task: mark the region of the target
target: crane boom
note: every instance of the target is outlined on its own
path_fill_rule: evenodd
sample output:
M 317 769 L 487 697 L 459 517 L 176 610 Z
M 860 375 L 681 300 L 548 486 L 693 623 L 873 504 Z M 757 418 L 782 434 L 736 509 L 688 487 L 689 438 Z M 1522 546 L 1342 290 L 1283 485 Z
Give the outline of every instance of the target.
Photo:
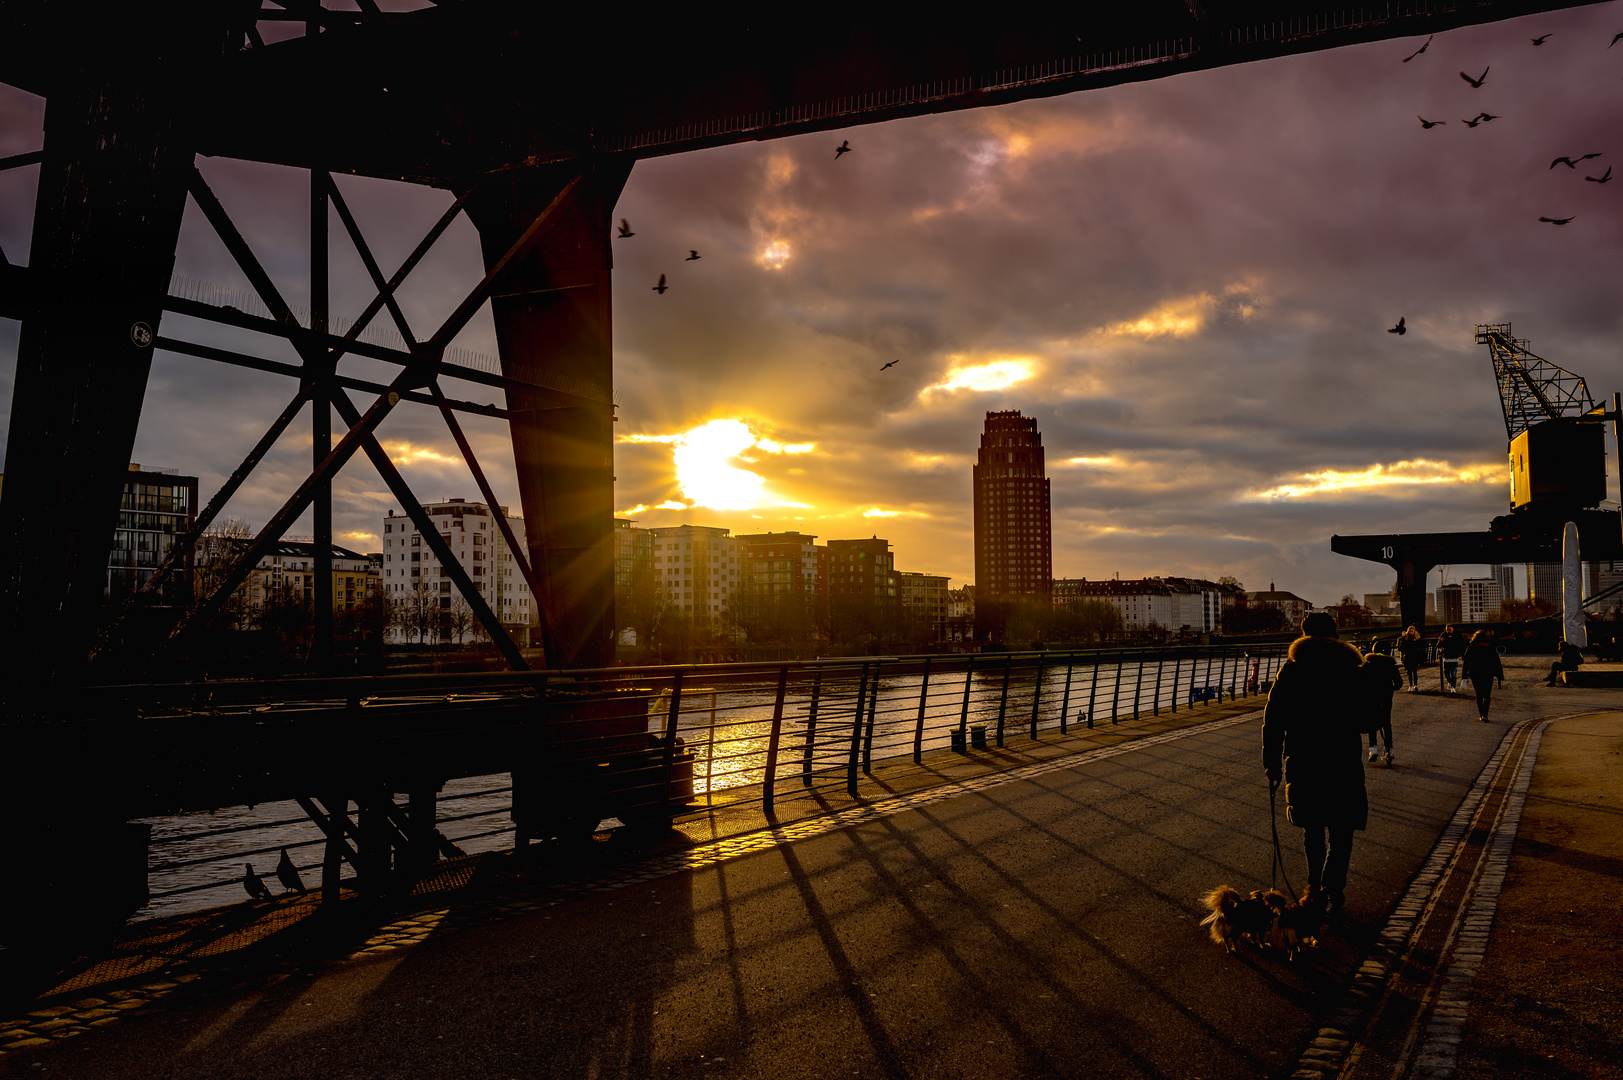
M 1583 378 L 1532 353 L 1528 341 L 1514 339 L 1511 324 L 1477 324 L 1475 343 L 1489 345 L 1509 440 L 1533 425 L 1550 419 L 1575 418 L 1593 410 L 1595 406 Z

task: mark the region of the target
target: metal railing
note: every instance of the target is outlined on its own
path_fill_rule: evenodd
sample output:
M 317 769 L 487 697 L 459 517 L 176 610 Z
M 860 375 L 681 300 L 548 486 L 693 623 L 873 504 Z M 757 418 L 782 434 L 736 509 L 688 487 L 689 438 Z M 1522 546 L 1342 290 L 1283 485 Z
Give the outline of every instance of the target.
M 103 688 L 159 726 L 182 698 L 188 731 L 211 733 L 243 722 L 254 725 L 253 747 L 268 754 L 276 730 L 331 732 L 372 718 L 419 780 L 397 782 L 394 791 L 408 791 L 432 770 L 434 824 L 442 838 L 472 853 L 509 846 L 518 837 L 544 839 L 549 833 L 520 811 L 548 793 L 590 808 L 588 828 L 637 820 L 755 805 L 769 814 L 789 801 L 858 791 L 861 778 L 878 764 L 948 751 L 978 753 L 1021 740 L 1186 711 L 1265 692 L 1283 662 L 1288 644 L 853 658 L 837 660 L 357 680 L 308 680 L 255 684 L 191 684 L 186 687 Z M 242 865 L 260 856 L 267 879 L 278 850 L 286 848 L 302 872 L 318 871 L 328 839 L 291 799 L 236 810 L 145 819 L 152 823 L 152 915 L 221 902 L 240 886 Z M 612 795 L 582 785 L 579 770 L 562 780 L 543 763 L 538 780 L 520 762 L 576 761 L 618 778 Z M 344 830 L 363 836 L 368 807 L 344 802 Z M 391 800 L 373 819 L 401 811 Z M 299 864 L 314 847 L 318 862 Z

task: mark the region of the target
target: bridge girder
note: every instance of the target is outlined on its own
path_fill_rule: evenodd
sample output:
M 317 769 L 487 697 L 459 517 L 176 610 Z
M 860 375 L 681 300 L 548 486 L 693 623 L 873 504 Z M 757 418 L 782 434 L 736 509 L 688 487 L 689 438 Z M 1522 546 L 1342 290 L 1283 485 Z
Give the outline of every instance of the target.
M 564 14 L 513 0 L 445 5 L 404 13 L 329 11 L 312 2 L 262 10 L 257 0 L 85 10 L 45 0 L 12 0 L 0 7 L 0 79 L 47 98 L 48 122 L 30 268 L 0 266 L 0 312 L 24 317 L 0 519 L 5 568 L 0 621 L 38 647 L 13 658 L 43 683 L 80 677 L 123 472 L 133 446 L 151 348 L 128 343 L 137 322 L 156 335 L 169 283 L 183 176 L 195 153 L 390 178 L 477 195 L 488 257 L 495 235 L 558 170 L 583 177 L 622 176 L 581 205 L 576 224 L 605 234 L 613 200 L 633 159 L 1045 96 L 1386 38 L 1423 34 L 1579 4 L 1496 0 L 1451 6 L 1407 1 L 1375 9 L 1257 0 L 1152 0 L 1039 24 L 1019 15 L 978 11 L 956 20 L 887 14 L 819 21 L 794 8 L 708 22 L 678 11 L 637 17 L 591 8 Z M 538 563 L 603 549 L 611 536 L 611 471 L 612 437 L 600 415 L 567 438 L 532 439 L 518 450 L 526 514 L 546 513 L 537 493 L 583 514 L 580 526 L 531 550 Z M 539 388 L 592 384 L 597 406 L 610 402 L 606 255 L 595 263 L 590 305 L 498 317 L 504 372 Z M 593 554 L 557 613 L 563 656 L 586 665 L 601 661 L 613 580 Z M 555 271 L 578 270 L 559 244 L 526 262 L 531 294 Z M 132 224 L 116 208 L 154 197 L 167 208 Z M 305 34 L 274 41 L 273 21 L 304 23 Z M 308 363 L 301 377 L 331 383 L 334 375 Z M 93 127 L 107 135 L 99 147 L 72 132 Z M 528 391 L 508 387 L 510 412 Z M 139 263 L 141 281 L 119 283 Z

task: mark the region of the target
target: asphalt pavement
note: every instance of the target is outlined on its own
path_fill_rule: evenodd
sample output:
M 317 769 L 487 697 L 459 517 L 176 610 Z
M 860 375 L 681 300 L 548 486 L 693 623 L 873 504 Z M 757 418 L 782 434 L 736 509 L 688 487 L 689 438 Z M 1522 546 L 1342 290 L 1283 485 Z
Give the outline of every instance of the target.
M 1370 828 L 1357 839 L 1345 915 L 1296 958 L 1247 946 L 1231 956 L 1206 938 L 1198 898 L 1220 882 L 1251 890 L 1274 883 L 1268 790 L 1260 765 L 1260 709 L 1114 728 L 998 758 L 998 769 L 927 785 L 897 783 L 827 813 L 692 842 L 616 869 L 570 895 L 519 891 L 474 916 L 453 906 L 402 917 L 344 954 L 209 974 L 150 993 L 134 986 L 17 1016 L 0 1024 L 0 1074 L 71 1077 L 773 1077 L 1136 1077 L 1620 1075 L 1617 944 L 1623 745 L 1623 692 L 1541 686 L 1548 658 L 1512 659 L 1486 725 L 1468 695 L 1398 694 L 1393 767 L 1369 766 Z M 1289 884 L 1303 886 L 1299 833 L 1277 817 Z

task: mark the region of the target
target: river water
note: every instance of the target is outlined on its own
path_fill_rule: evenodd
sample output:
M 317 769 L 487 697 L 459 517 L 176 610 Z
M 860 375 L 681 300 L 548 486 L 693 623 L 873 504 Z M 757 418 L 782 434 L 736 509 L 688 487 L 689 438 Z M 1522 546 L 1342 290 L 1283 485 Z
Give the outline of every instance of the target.
M 1204 661 L 1160 662 L 1129 659 L 1121 662 L 1045 670 L 1039 690 L 1032 672 L 1016 672 L 1007 678 L 996 666 L 969 674 L 887 677 L 862 689 L 848 672 L 832 673 L 826 683 L 786 696 L 777 767 L 780 782 L 811 775 L 841 785 L 853 751 L 876 762 L 891 758 L 946 748 L 959 725 L 985 724 L 993 740 L 1000 711 L 1010 737 L 1030 732 L 1035 695 L 1038 730 L 1058 729 L 1063 706 L 1068 724 L 1083 724 L 1090 713 L 1098 723 L 1185 705 L 1205 687 L 1231 697 L 1240 678 L 1232 663 L 1224 670 L 1200 667 Z M 135 922 L 243 900 L 244 862 L 252 865 L 274 893 L 282 891 L 273 872 L 284 847 L 311 888 L 318 884 L 325 838 L 293 800 L 146 819 L 153 827 L 148 880 L 153 899 L 135 918 Z M 694 753 L 695 800 L 727 801 L 727 792 L 763 783 L 776 699 L 775 689 L 706 688 L 684 687 L 677 733 Z M 511 847 L 513 835 L 508 774 L 449 780 L 439 795 L 438 816 L 440 831 L 469 854 Z M 670 699 L 663 696 L 650 703 L 649 731 L 664 732 Z M 1264 658 L 1260 678 L 1271 678 L 1279 660 Z M 859 693 L 864 705 L 862 723 L 856 722 Z

